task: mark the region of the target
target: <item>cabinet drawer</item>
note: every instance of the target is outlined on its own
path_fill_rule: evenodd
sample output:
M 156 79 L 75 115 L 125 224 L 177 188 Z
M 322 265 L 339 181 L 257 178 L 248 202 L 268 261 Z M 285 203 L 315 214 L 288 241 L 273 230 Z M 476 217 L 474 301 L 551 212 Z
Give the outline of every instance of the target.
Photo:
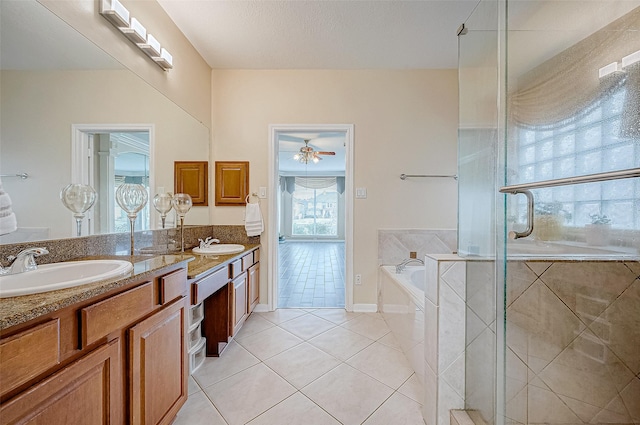
M 231 263 L 229 263 L 229 277 L 230 279 L 234 279 L 238 276 L 244 271 L 242 267 L 242 259 L 239 259 Z
M 60 324 L 59 319 L 54 319 L 24 331 L 0 341 L 0 381 L 3 394 L 11 390 L 33 378 L 59 363 L 60 343 Z
M 228 277 L 228 269 L 224 267 L 202 279 L 192 284 L 192 297 L 191 304 L 198 304 L 216 292 L 227 284 L 229 280 Z
M 187 273 L 186 269 L 179 269 L 167 275 L 160 277 L 159 281 L 160 285 L 160 304 L 165 304 L 183 295 L 186 290 L 186 283 Z
M 153 310 L 154 306 L 152 282 L 148 282 L 140 286 L 102 301 L 81 309 L 81 336 L 83 348 L 89 345 L 112 332 L 126 327 Z
M 242 262 L 242 270 L 245 271 L 251 266 L 254 264 L 254 257 L 253 252 L 249 253 L 250 254 L 245 255 L 241 258 Z

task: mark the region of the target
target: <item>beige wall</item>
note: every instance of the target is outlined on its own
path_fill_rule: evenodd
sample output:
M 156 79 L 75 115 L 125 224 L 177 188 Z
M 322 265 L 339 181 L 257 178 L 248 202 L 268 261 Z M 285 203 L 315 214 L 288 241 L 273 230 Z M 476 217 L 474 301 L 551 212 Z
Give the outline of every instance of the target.
M 129 71 L 54 71 L 50 72 L 1 71 L 0 138 L 1 146 L 0 169 L 5 173 L 26 172 L 31 176 L 27 179 L 3 179 L 3 186 L 11 197 L 19 227 L 47 227 L 51 229 L 50 238 L 70 237 L 72 233 L 71 215 L 59 200 L 59 190 L 71 182 L 71 124 L 153 124 L 155 128 L 155 143 L 153 169 L 155 176 L 155 187 L 163 186 L 166 191 L 173 191 L 173 162 L 177 160 L 205 160 L 209 155 L 209 130 L 187 113 Z M 209 207 L 194 207 L 186 219 L 186 224 L 209 224 Z M 151 188 L 153 196 L 156 188 Z
M 132 43 L 104 18 L 99 13 L 99 0 L 81 0 L 71 1 L 49 0 L 37 0 L 132 71 L 150 84 L 209 128 L 211 115 L 210 86 L 210 73 L 211 69 L 162 8 L 155 0 L 136 1 L 132 0 L 121 0 L 124 5 L 146 28 L 173 56 L 174 68 L 166 73 Z
M 354 273 L 361 273 L 363 284 L 354 288 L 354 304 L 375 304 L 377 281 L 377 230 L 381 228 L 456 228 L 457 185 L 452 179 L 418 179 L 402 181 L 398 178 L 401 173 L 424 173 L 445 174 L 456 173 L 457 85 L 457 71 L 445 70 L 383 71 L 359 70 L 347 71 L 319 70 L 212 70 L 212 160 L 250 160 L 250 189 L 268 185 L 268 125 L 273 124 L 355 124 L 355 187 L 367 187 L 368 198 L 354 200 Z M 213 224 L 242 224 L 244 209 L 235 207 L 213 207 L 211 219 Z M 266 303 L 267 270 L 262 267 L 261 303 Z M 272 193 L 261 203 L 265 221 L 269 222 L 268 203 L 274 200 Z M 268 241 L 265 233 L 263 237 L 263 258 L 267 258 Z

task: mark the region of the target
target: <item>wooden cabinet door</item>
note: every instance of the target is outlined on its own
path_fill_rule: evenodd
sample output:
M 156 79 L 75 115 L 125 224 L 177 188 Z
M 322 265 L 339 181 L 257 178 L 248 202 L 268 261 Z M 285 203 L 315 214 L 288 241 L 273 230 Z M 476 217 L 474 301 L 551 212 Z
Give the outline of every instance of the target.
M 72 424 L 123 424 L 122 398 L 121 393 L 123 387 L 120 339 L 116 339 L 111 342 L 103 345 L 10 400 L 0 406 L 0 425 L 17 423 L 35 425 Z
M 260 277 L 260 263 L 257 263 L 248 268 L 248 286 L 247 309 L 247 313 L 250 314 L 258 303 L 259 299 Z
M 247 273 L 243 273 L 231 282 L 232 291 L 231 302 L 232 311 L 231 314 L 231 335 L 235 336 L 246 318 L 247 312 Z
M 184 297 L 129 329 L 129 358 L 130 424 L 134 425 L 143 424 L 147 425 L 170 424 L 187 398 L 187 387 L 188 371 L 186 338 L 187 332 L 186 309 L 186 298 Z
M 215 206 L 242 206 L 246 205 L 246 198 L 249 193 L 249 162 L 245 161 L 237 161 L 231 162 L 215 161 Z

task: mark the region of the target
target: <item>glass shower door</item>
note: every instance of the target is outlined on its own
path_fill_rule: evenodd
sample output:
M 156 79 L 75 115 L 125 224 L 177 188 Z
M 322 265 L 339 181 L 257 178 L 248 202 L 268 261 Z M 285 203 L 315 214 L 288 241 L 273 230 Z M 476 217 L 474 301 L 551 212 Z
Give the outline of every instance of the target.
M 504 341 L 498 344 L 505 358 L 497 368 L 504 371 L 504 406 L 499 406 L 504 422 L 528 424 L 640 423 L 640 238 L 640 60 L 640 6 L 640 1 L 507 1 L 506 31 L 505 133 L 505 226 L 499 229 L 506 248 L 503 303 Z M 533 206 L 527 201 L 526 191 L 532 195 Z
M 489 424 L 494 424 L 496 401 L 496 262 L 496 203 L 498 199 L 496 159 L 499 144 L 498 105 L 497 97 L 499 77 L 498 60 L 498 0 L 481 0 L 461 29 L 458 37 L 459 105 L 458 155 L 459 196 L 458 219 L 458 253 L 466 259 L 465 366 L 465 389 L 461 395 L 467 409 L 473 409 Z

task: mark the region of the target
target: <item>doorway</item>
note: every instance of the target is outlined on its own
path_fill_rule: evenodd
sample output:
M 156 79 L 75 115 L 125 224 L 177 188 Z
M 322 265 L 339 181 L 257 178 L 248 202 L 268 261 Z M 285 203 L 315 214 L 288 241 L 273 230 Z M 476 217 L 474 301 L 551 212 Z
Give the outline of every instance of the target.
M 270 127 L 270 193 L 274 194 L 269 207 L 269 216 L 276 218 L 268 222 L 269 252 L 268 306 L 271 311 L 277 308 L 314 308 L 323 307 L 352 309 L 351 282 L 353 224 L 351 219 L 353 206 L 352 174 L 353 166 L 353 125 L 275 125 Z
M 152 175 L 151 171 L 153 138 L 153 125 L 110 125 L 106 126 L 96 125 L 74 125 L 72 144 L 72 181 L 90 185 L 97 191 L 98 195 L 96 202 L 87 215 L 82 227 L 90 234 L 101 234 L 127 231 L 130 226 L 128 217 L 115 201 L 115 191 L 122 183 L 134 183 L 143 185 L 149 194 L 152 183 Z M 135 225 L 136 230 L 154 229 L 148 203 L 137 215 Z

